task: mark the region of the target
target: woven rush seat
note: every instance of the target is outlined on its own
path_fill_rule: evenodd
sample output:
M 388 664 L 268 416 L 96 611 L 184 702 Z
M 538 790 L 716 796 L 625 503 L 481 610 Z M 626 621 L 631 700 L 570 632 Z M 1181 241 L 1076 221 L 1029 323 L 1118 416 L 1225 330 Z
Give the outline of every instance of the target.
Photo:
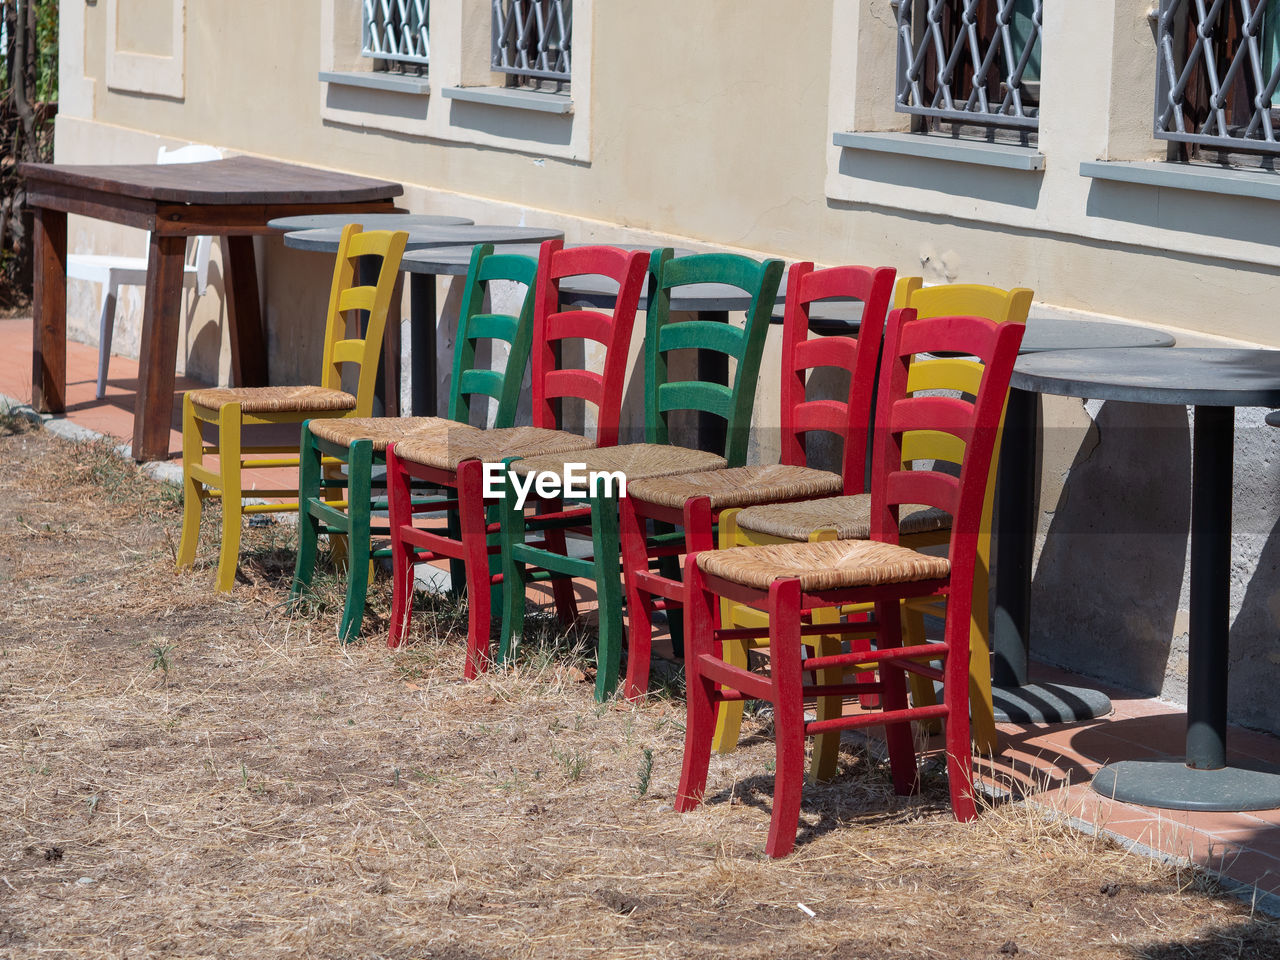
M 463 461 L 473 459 L 497 463 L 509 457 L 525 457 L 543 454 L 561 454 L 593 448 L 592 441 L 570 432 L 527 426 L 482 430 L 466 427 L 465 431 L 449 432 L 439 438 L 408 440 L 397 444 L 396 451 L 400 458 L 440 469 L 455 471 Z
M 871 494 L 858 494 L 790 503 L 753 506 L 743 510 L 737 516 L 737 525 L 747 531 L 790 540 L 807 540 L 814 531 L 833 528 L 840 540 L 867 540 L 870 536 Z M 916 505 L 902 504 L 899 509 L 899 530 L 902 535 L 922 534 L 950 529 L 951 516 L 940 509 Z
M 582 463 L 587 471 L 621 472 L 626 476 L 628 485 L 635 479 L 660 477 L 727 468 L 727 461 L 718 455 L 681 447 L 661 444 L 638 443 L 591 449 L 580 454 L 575 453 L 572 463 Z M 512 469 L 521 476 L 534 472 L 562 472 L 566 462 L 565 457 L 539 456 L 513 463 Z
M 629 495 L 641 501 L 680 510 L 690 498 L 707 496 L 713 511 L 792 498 L 829 496 L 839 493 L 844 483 L 839 474 L 800 466 L 778 465 L 756 465 L 641 480 L 629 487 Z
M 267 413 L 343 411 L 355 409 L 357 405 L 356 397 L 344 391 L 316 386 L 267 386 L 269 387 L 208 388 L 193 390 L 188 394 L 195 405 L 209 409 L 216 409 L 230 403 L 239 403 L 243 413 Z
M 697 556 L 698 567 L 705 573 L 756 589 L 765 590 L 776 580 L 798 578 L 802 589 L 808 592 L 947 578 L 951 565 L 947 558 L 927 555 L 903 546 L 868 540 L 838 540 L 749 546 L 700 552 Z
M 328 418 L 310 421 L 310 429 L 312 434 L 331 443 L 346 445 L 359 440 L 369 439 L 375 452 L 384 452 L 391 443 L 408 443 L 419 440 L 427 442 L 457 441 L 481 432 L 472 426 L 442 417 L 381 417 L 349 418 Z

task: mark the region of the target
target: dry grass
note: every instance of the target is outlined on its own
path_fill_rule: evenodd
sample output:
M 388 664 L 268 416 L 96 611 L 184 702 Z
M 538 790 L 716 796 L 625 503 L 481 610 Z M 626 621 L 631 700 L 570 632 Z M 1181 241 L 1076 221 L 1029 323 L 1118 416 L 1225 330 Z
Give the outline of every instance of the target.
M 781 863 L 761 856 L 770 802 L 772 748 L 759 717 L 739 752 L 713 762 L 709 804 L 688 816 L 671 812 L 682 743 L 683 706 L 660 696 L 640 706 L 593 703 L 579 648 L 551 631 L 517 669 L 462 683 L 459 607 L 441 600 L 418 612 L 416 639 L 403 653 L 387 654 L 376 610 L 365 641 L 343 648 L 333 641 L 335 582 L 298 618 L 283 612 L 291 527 L 251 529 L 244 581 L 229 599 L 209 593 L 211 545 L 197 571 L 179 575 L 171 564 L 179 517 L 176 499 L 101 448 L 70 445 L 4 420 L 0 430 L 0 712 L 0 957 L 105 957 L 196 956 L 273 957 L 983 957 L 1254 958 L 1280 955 L 1276 928 L 1207 883 L 1045 820 L 1025 805 L 1003 805 L 966 826 L 951 820 L 937 774 L 927 776 L 922 798 L 895 799 L 880 761 L 851 749 L 836 782 L 807 792 L 800 847 Z

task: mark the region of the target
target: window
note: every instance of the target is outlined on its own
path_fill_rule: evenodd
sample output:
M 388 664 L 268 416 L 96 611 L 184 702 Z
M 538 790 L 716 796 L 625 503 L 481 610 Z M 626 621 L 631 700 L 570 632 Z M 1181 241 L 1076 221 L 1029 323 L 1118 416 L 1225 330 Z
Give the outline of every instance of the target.
M 429 63 L 429 14 L 430 0 L 362 0 L 362 56 L 376 59 L 378 69 L 395 72 L 424 73 Z
M 552 83 L 558 91 L 570 81 L 573 15 L 572 0 L 493 0 L 491 68 L 495 71 L 507 75 L 508 86 L 541 86 Z
M 1257 0 L 1256 4 L 1217 2 L 1207 4 L 1185 0 L 1162 0 L 1158 21 L 1155 136 L 1176 143 L 1175 152 L 1183 159 L 1216 153 L 1280 154 L 1276 128 L 1280 113 L 1280 0 Z
M 1040 41 L 1042 30 L 1042 0 L 897 0 L 898 41 L 896 110 L 916 116 L 917 130 L 959 130 L 976 125 L 992 138 L 997 130 L 1013 131 L 1028 139 L 1037 131 L 1039 110 Z

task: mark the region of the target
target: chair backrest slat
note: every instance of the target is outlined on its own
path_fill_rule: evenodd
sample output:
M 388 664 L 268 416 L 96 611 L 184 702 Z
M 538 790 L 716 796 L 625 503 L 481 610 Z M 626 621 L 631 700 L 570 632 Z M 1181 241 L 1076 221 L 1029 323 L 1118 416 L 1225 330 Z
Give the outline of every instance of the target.
M 791 416 L 792 420 L 791 427 L 794 433 L 801 436 L 813 432 L 824 432 L 839 436 L 849 429 L 849 404 L 830 399 L 806 401 L 799 407 L 792 409 Z M 866 430 L 865 425 L 862 429 L 865 435 Z
M 877 363 L 895 275 L 894 269 L 850 265 L 818 270 L 808 261 L 790 267 L 783 324 L 781 403 L 781 462 L 792 465 L 806 465 L 808 434 L 819 432 L 834 435 L 842 444 L 841 470 L 846 494 L 864 492 Z M 810 317 L 813 304 L 832 299 L 859 300 L 863 306 L 858 335 L 832 335 L 810 339 Z M 808 383 L 816 369 L 839 369 L 848 374 L 848 388 L 844 400 L 808 399 Z
M 613 318 L 604 313 L 587 309 L 579 309 L 568 311 L 558 312 L 550 316 L 544 333 L 548 339 L 554 341 L 572 339 L 590 340 L 607 346 L 613 335 Z
M 636 312 L 645 281 L 646 253 L 605 246 L 588 246 L 565 249 L 562 240 L 548 240 L 540 249 L 535 308 L 532 368 L 533 426 L 560 429 L 560 401 L 575 398 L 595 408 L 597 446 L 611 446 L 617 444 L 628 356 Z M 601 276 L 617 284 L 618 290 L 612 314 L 593 309 L 560 310 L 560 282 L 564 277 Z M 588 340 L 604 345 L 604 360 L 600 373 L 586 369 L 587 357 L 580 366 L 569 366 L 564 345 L 565 340 Z
M 604 406 L 605 378 L 599 374 L 589 370 L 570 369 L 549 371 L 544 375 L 541 394 L 547 399 L 576 398 L 592 403 L 598 408 Z
M 908 389 L 913 392 L 919 391 L 944 389 L 959 390 L 971 394 L 975 393 L 981 381 L 982 367 L 969 359 L 961 357 L 936 357 L 925 359 L 918 359 L 912 364 Z
M 374 305 L 377 291 L 375 287 L 354 287 L 342 291 L 339 297 L 338 309 L 341 313 L 350 310 L 359 310 L 368 311 L 372 309 Z
M 669 325 L 659 331 L 659 349 L 665 352 L 683 349 L 701 349 L 719 352 L 738 360 L 744 348 L 746 339 L 742 331 L 731 325 L 714 321 L 693 320 Z
M 893 308 L 913 307 L 921 317 L 966 315 L 985 317 L 997 322 L 1025 322 L 1033 299 L 1033 291 L 1027 288 L 1004 289 L 982 284 L 942 284 L 926 287 L 921 276 L 901 277 L 895 286 Z
M 657 406 L 660 411 L 681 410 L 695 410 L 714 414 L 729 420 L 734 413 L 735 393 L 731 387 L 721 384 L 704 381 L 684 381 L 680 382 L 659 384 L 657 391 Z

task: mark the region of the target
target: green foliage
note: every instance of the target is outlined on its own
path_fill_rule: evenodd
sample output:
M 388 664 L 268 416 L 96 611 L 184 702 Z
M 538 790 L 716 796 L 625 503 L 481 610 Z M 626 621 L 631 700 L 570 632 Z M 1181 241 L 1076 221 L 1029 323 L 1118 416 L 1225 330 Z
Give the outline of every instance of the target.
M 26 200 L 22 182 L 16 171 L 20 162 L 47 162 L 52 160 L 53 124 L 58 99 L 58 0 L 0 0 L 0 307 L 23 305 L 30 296 L 32 254 L 30 237 L 24 222 Z
M 637 798 L 645 796 L 648 792 L 651 780 L 653 768 L 653 750 L 647 747 L 643 749 L 637 777 L 637 784 L 635 794 Z

